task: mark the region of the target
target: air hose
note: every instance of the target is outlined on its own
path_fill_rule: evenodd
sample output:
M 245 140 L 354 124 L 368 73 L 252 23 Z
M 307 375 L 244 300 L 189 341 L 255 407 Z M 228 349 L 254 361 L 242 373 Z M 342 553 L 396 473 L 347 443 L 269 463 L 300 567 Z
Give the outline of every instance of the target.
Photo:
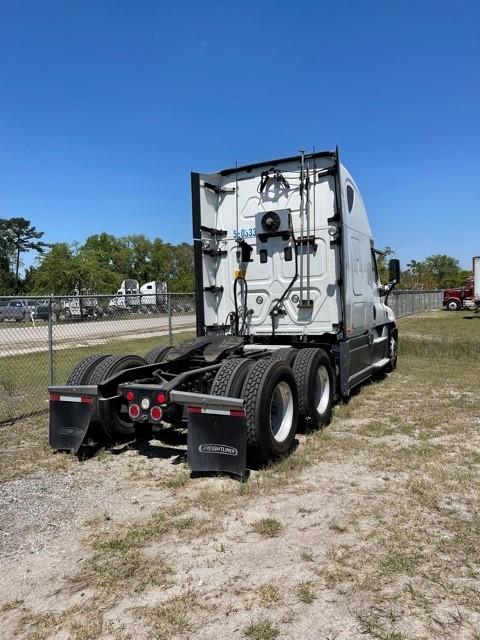
M 275 336 L 275 317 L 279 312 L 283 304 L 283 302 L 291 290 L 298 277 L 298 250 L 296 241 L 292 228 L 291 232 L 291 236 L 293 243 L 295 258 L 295 272 L 293 277 L 289 284 L 279 299 L 274 305 L 268 314 L 271 316 L 272 326 L 272 336 Z
M 247 303 L 248 286 L 245 278 L 239 276 L 235 278 L 233 290 L 235 309 L 234 315 L 235 325 L 235 335 L 240 336 L 244 334 L 248 314 Z M 237 288 L 241 282 L 241 294 L 242 298 L 241 303 L 241 325 L 240 323 Z

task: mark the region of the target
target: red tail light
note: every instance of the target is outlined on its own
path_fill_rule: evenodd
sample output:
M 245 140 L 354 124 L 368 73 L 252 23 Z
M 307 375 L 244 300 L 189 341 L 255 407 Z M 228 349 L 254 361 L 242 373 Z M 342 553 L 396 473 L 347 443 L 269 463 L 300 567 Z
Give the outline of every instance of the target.
M 162 404 L 166 403 L 166 398 L 165 394 L 161 393 L 158 393 L 156 397 L 156 401 L 160 404 Z
M 135 398 L 135 395 L 133 391 L 129 390 L 125 392 L 125 397 L 128 402 L 132 402 Z
M 128 412 L 130 416 L 130 417 L 134 419 L 138 417 L 140 413 L 140 408 L 137 404 L 133 404 L 129 406 Z
M 161 420 L 163 413 L 161 408 L 157 406 L 153 406 L 150 412 L 150 416 L 153 421 L 157 421 Z

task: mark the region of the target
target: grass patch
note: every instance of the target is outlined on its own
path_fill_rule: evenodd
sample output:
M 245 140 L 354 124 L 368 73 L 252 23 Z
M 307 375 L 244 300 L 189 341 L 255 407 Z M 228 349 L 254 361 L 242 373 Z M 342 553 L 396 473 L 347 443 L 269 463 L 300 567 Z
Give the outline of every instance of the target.
M 268 607 L 278 604 L 281 600 L 281 594 L 280 590 L 278 586 L 272 582 L 262 584 L 258 590 L 258 594 L 262 605 Z
M 73 580 L 77 587 L 85 588 L 94 587 L 97 591 L 107 595 L 120 594 L 125 591 L 138 593 L 153 587 L 167 585 L 173 570 L 161 559 L 147 558 L 143 552 L 137 549 L 133 549 L 117 554 L 96 554 L 89 560 L 85 562 L 81 573 Z
M 156 513 L 144 523 L 133 524 L 116 532 L 92 536 L 89 541 L 92 548 L 97 551 L 115 554 L 121 554 L 128 551 L 141 548 L 149 543 L 161 539 L 164 535 L 175 534 L 183 539 L 190 540 L 202 536 L 212 531 L 212 521 L 206 518 L 178 515 L 182 512 L 176 507 L 162 509 Z
M 273 625 L 271 621 L 266 619 L 262 619 L 252 623 L 244 629 L 244 637 L 250 640 L 274 640 L 278 637 L 279 633 L 279 629 Z
M 299 601 L 305 604 L 310 604 L 314 601 L 316 597 L 315 590 L 315 584 L 311 581 L 302 581 L 297 585 L 295 589 L 296 595 Z
M 196 626 L 192 617 L 192 611 L 198 604 L 198 599 L 196 593 L 192 591 L 187 591 L 181 595 L 170 599 L 163 603 L 157 606 L 139 607 L 134 612 L 145 621 L 153 631 L 155 640 L 169 640 L 176 635 L 194 631 Z
M 339 534 L 345 533 L 347 530 L 347 526 L 344 525 L 336 521 L 331 521 L 329 524 L 329 529 Z
M 23 606 L 24 602 L 24 600 L 20 599 L 16 599 L 6 603 L 1 606 L 0 607 L 0 612 L 5 612 L 17 609 Z
M 189 482 L 190 478 L 190 471 L 186 468 L 182 468 L 182 469 L 174 473 L 166 478 L 161 479 L 159 483 L 160 486 L 166 489 L 177 490 L 182 488 Z
M 25 608 L 18 624 L 15 637 L 20 637 L 24 640 L 43 640 L 61 635 L 67 637 L 71 640 L 95 640 L 101 635 L 103 628 L 103 616 L 92 601 L 82 607 L 73 607 L 62 612 L 56 612 L 48 611 L 39 613 Z
M 307 562 L 314 562 L 314 558 L 313 553 L 309 550 L 305 550 L 301 553 L 300 557 L 302 561 Z
M 281 523 L 277 519 L 271 518 L 263 518 L 258 520 L 252 524 L 252 528 L 255 532 L 263 537 L 275 537 L 279 536 L 283 528 Z

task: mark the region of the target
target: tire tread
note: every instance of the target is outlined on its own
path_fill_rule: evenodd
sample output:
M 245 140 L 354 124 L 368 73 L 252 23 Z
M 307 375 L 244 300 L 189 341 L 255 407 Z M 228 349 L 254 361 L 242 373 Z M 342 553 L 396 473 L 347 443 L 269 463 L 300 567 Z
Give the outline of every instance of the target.
M 242 369 L 246 369 L 250 364 L 250 367 L 254 365 L 254 361 L 246 358 L 234 358 L 223 363 L 214 379 L 210 393 L 217 396 L 230 396 L 232 392 L 232 388 L 236 380 L 236 376 L 243 372 Z
M 158 346 L 153 348 L 145 354 L 145 359 L 148 364 L 154 364 L 163 360 L 165 355 L 174 347 L 170 346 Z
M 94 354 L 83 359 L 74 367 L 67 380 L 66 384 L 69 385 L 74 386 L 82 384 L 88 384 L 90 374 L 95 367 L 103 360 L 110 356 L 107 355 L 99 354 Z

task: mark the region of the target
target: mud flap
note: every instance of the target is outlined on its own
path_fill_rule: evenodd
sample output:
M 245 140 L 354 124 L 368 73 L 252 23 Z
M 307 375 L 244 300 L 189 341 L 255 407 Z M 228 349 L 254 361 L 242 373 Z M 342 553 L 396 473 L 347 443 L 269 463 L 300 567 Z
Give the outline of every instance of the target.
M 244 409 L 236 410 L 211 410 L 198 407 L 188 407 L 188 417 L 187 456 L 189 465 L 193 473 L 221 472 L 243 477 L 246 473 L 246 449 L 247 429 L 246 418 Z
M 88 397 L 62 396 L 50 393 L 50 400 L 49 431 L 49 442 L 51 447 L 57 450 L 65 450 L 77 453 L 81 446 L 87 433 L 93 406 L 93 397 Z

